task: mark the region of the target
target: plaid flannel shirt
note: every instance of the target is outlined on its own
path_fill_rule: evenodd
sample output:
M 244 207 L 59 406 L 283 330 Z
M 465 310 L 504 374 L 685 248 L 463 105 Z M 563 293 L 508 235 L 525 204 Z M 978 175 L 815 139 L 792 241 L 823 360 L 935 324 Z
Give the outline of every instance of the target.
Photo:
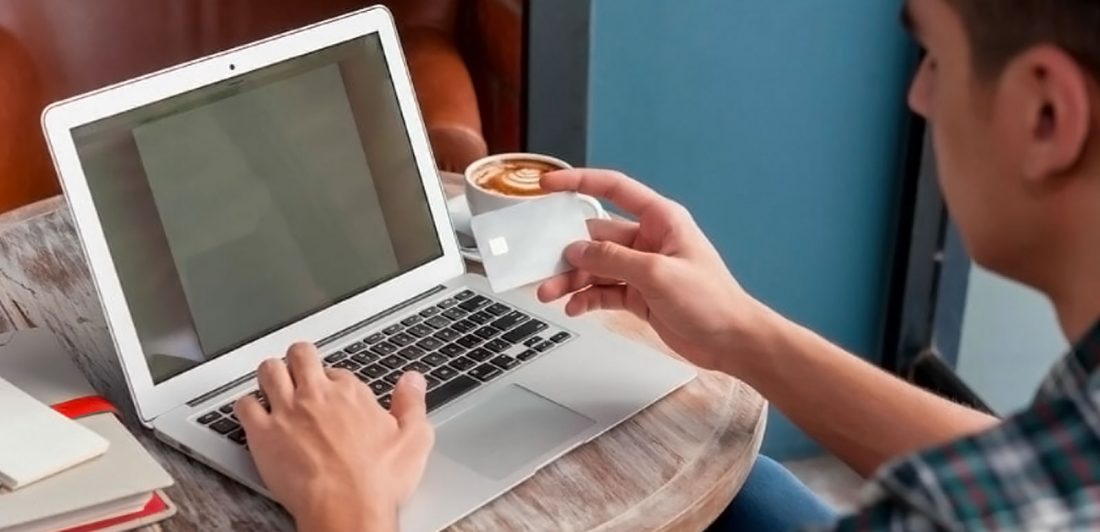
M 868 505 L 835 525 L 837 531 L 1021 530 L 1100 530 L 1100 337 L 1100 324 L 1053 368 L 1030 407 L 988 431 L 895 461 L 877 472 L 864 495 Z

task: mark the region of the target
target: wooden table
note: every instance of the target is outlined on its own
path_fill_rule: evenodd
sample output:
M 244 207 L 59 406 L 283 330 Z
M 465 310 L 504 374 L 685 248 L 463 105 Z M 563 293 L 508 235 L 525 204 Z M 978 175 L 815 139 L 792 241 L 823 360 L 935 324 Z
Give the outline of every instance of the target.
M 764 431 L 767 405 L 761 396 L 745 384 L 721 374 L 701 373 L 698 379 L 603 436 L 561 458 L 524 483 L 455 525 L 452 530 L 701 530 L 713 521 L 740 489 L 756 457 Z M 98 391 L 123 408 L 128 426 L 174 477 L 177 484 L 166 492 L 179 505 L 179 514 L 161 526 L 168 530 L 286 530 L 293 524 L 280 507 L 160 443 L 138 425 L 67 207 L 62 198 L 53 198 L 0 216 L 0 332 L 33 327 L 49 328 L 78 362 Z M 599 317 L 609 328 L 631 338 L 665 348 L 645 324 L 627 314 L 607 314 Z M 455 176 L 445 176 L 446 186 L 451 195 L 459 189 Z

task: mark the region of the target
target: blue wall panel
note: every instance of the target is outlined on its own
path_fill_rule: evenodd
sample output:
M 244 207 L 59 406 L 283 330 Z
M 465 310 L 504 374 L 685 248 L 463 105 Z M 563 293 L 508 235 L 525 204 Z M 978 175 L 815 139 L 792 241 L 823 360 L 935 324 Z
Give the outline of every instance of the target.
M 898 25 L 899 0 L 594 0 L 592 9 L 588 149 L 590 165 L 622 169 L 689 206 L 744 285 L 756 296 L 856 353 L 874 358 L 880 332 L 905 109 L 905 94 L 912 67 L 912 44 Z M 790 457 L 813 452 L 814 446 L 780 416 L 773 414 L 764 449 L 775 456 Z

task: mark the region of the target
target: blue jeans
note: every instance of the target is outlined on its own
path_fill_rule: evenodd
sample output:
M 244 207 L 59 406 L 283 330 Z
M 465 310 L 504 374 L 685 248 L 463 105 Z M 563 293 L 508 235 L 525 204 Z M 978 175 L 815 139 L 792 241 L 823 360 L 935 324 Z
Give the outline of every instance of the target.
M 707 532 L 764 531 L 796 531 L 809 526 L 829 525 L 838 515 L 783 466 L 764 456 L 759 456 L 742 489 L 728 507 L 710 527 Z

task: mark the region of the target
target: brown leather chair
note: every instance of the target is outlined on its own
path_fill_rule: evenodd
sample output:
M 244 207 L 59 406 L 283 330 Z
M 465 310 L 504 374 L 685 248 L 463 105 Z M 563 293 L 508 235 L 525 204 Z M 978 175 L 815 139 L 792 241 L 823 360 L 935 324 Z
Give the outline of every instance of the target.
M 87 1 L 57 0 L 5 0 L 0 5 L 0 212 L 58 192 L 58 187 L 37 120 L 44 104 L 369 5 L 378 2 L 367 0 L 315 0 L 292 2 L 273 2 L 269 0 L 103 0 Z M 441 169 L 458 171 L 487 152 L 473 82 L 454 41 L 460 0 L 392 0 L 387 2 L 396 17 L 437 161 Z

